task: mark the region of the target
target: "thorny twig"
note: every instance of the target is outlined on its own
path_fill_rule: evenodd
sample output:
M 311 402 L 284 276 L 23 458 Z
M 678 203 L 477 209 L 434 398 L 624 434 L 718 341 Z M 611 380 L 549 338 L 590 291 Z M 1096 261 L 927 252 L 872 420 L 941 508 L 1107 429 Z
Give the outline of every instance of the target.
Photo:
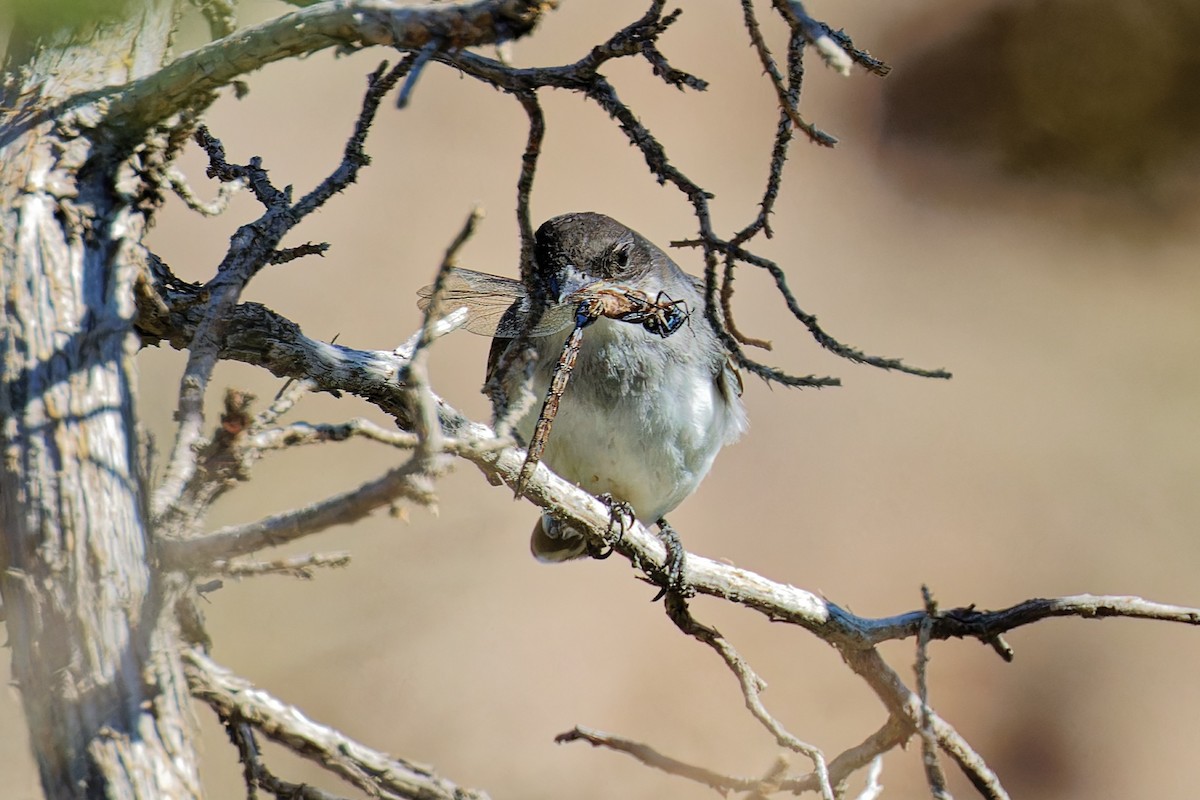
M 197 466 L 195 450 L 201 444 L 204 421 L 203 403 L 206 389 L 219 356 L 225 325 L 245 286 L 265 266 L 278 259 L 289 260 L 288 254 L 277 249 L 282 238 L 308 215 L 356 180 L 358 170 L 368 162 L 362 146 L 381 99 L 409 69 L 403 62 L 388 72 L 384 63 L 370 77 L 355 129 L 347 144 L 339 167 L 303 198 L 293 205 L 290 191 L 275 188 L 258 158 L 252 158 L 248 165 L 229 164 L 221 143 L 202 126 L 196 130 L 196 140 L 209 156 L 208 174 L 226 183 L 242 180 L 266 209 L 262 216 L 238 229 L 215 277 L 204 287 L 208 297 L 205 317 L 194 335 L 181 384 L 177 419 L 179 423 L 165 475 L 153 497 L 152 511 L 156 528 L 179 535 L 197 519 L 197 508 L 186 501 Z

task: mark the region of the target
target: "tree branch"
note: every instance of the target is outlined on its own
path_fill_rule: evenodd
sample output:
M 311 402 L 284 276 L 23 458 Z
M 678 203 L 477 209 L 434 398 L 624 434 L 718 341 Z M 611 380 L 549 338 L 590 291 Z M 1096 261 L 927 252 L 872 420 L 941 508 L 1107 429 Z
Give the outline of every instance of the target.
M 408 403 L 394 376 L 408 363 L 400 352 L 359 350 L 309 339 L 295 324 L 257 303 L 242 303 L 232 310 L 220 356 L 259 366 L 282 378 L 309 379 L 318 391 L 353 393 L 395 417 L 402 428 L 413 429 Z M 885 641 L 916 637 L 927 614 L 923 610 L 877 619 L 859 617 L 814 594 L 702 556 L 688 554 L 686 579 L 698 592 L 729 599 L 778 620 L 800 625 L 836 645 L 864 649 Z M 1131 617 L 1200 625 L 1200 609 L 1153 602 L 1130 596 L 1078 595 L 1052 599 L 1035 598 L 998 611 L 981 611 L 972 606 L 941 611 L 930 631 L 930 639 L 973 638 L 989 643 L 989 638 L 1048 617 L 1075 616 L 1086 618 Z M 434 399 L 443 433 L 459 441 L 453 451 L 514 486 L 524 459 L 524 450 L 513 446 L 493 448 L 496 437 L 490 426 L 474 422 L 434 394 Z M 525 493 L 534 503 L 572 521 L 599 545 L 605 544 L 611 511 L 600 501 L 539 465 Z M 631 525 L 616 548 L 634 563 L 662 567 L 665 552 L 658 538 L 639 523 Z M 202 312 L 193 305 L 173 302 L 178 296 L 169 291 L 162 299 L 171 310 L 170 320 L 180 327 L 164 332 L 166 342 L 185 348 Z
M 176 418 L 179 424 L 163 480 L 154 494 L 151 508 L 155 524 L 166 535 L 190 533 L 191 524 L 202 516 L 207 507 L 183 502 L 197 466 L 196 449 L 201 440 L 204 422 L 203 403 L 206 389 L 219 355 L 224 325 L 247 283 L 266 265 L 286 258 L 277 248 L 283 237 L 311 213 L 356 180 L 359 170 L 369 162 L 362 147 L 381 100 L 411 67 L 411 59 L 387 71 L 386 61 L 370 76 L 354 131 L 347 141 L 340 164 L 318 186 L 293 205 L 290 186 L 282 191 L 273 185 L 257 156 L 247 165 L 228 164 L 222 143 L 201 126 L 196 132 L 196 140 L 209 156 L 208 174 L 227 184 L 244 180 L 266 210 L 259 219 L 239 227 L 215 276 L 205 286 L 207 298 L 204 314 L 195 328 L 181 384 Z
M 530 33 L 545 12 L 556 5 L 555 0 L 480 0 L 432 6 L 415 6 L 391 0 L 328 0 L 230 34 L 186 54 L 159 71 L 116 90 L 105 115 L 110 126 L 123 130 L 141 130 L 189 107 L 238 78 L 275 61 L 316 52 L 331 47 L 354 49 L 367 46 L 389 46 L 403 50 L 419 50 L 435 39 L 450 50 L 512 40 Z
M 334 495 L 305 507 L 270 516 L 250 523 L 226 527 L 205 536 L 190 538 L 164 538 L 159 544 L 159 558 L 166 568 L 196 572 L 213 571 L 217 562 L 288 543 L 336 525 L 352 523 L 403 498 L 427 506 L 436 501 L 432 489 L 433 479 L 422 460 L 411 460 L 403 465 L 355 489 Z
M 295 707 L 288 705 L 217 664 L 195 648 L 182 653 L 186 674 L 192 695 L 211 706 L 222 718 L 243 722 L 269 738 L 340 776 L 371 796 L 420 800 L 488 800 L 488 796 L 480 791 L 459 786 L 437 775 L 429 767 L 395 758 L 371 749 L 326 726 L 311 720 Z

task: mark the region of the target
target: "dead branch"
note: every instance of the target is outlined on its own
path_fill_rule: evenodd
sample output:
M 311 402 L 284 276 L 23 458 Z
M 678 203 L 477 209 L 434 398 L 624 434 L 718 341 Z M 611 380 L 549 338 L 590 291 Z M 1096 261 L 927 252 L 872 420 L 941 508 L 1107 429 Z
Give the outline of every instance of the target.
M 351 560 L 351 555 L 346 552 L 308 554 L 269 561 L 254 561 L 241 559 L 214 562 L 213 570 L 226 577 L 239 578 L 271 574 L 282 575 L 307 580 L 314 578 L 316 569 L 327 568 L 339 568 L 347 566 Z
M 705 768 L 683 762 L 665 755 L 645 744 L 582 726 L 576 726 L 571 730 L 555 736 L 555 742 L 560 744 L 582 740 L 596 747 L 602 747 L 629 755 L 647 766 L 708 786 L 721 793 L 755 791 L 761 784 L 760 779 L 735 777 L 721 774 Z
M 488 796 L 481 791 L 459 786 L 439 776 L 427 766 L 395 758 L 371 749 L 333 729 L 312 720 L 295 707 L 286 704 L 222 667 L 198 650 L 189 649 L 182 654 L 191 694 L 213 708 L 222 719 L 240 722 L 352 783 L 370 796 L 422 800 L 487 800 Z
M 182 110 L 207 105 L 214 92 L 238 78 L 278 60 L 318 52 L 329 47 L 352 49 L 370 45 L 419 50 L 435 39 L 447 48 L 461 48 L 506 41 L 529 34 L 545 12 L 556 5 L 550 0 L 480 0 L 432 6 L 416 6 L 391 0 L 355 0 L 337 3 L 320 3 L 235 32 L 186 54 L 154 74 L 113 91 L 107 115 L 110 125 L 125 130 L 141 130 Z
M 248 165 L 232 165 L 226 159 L 223 145 L 202 126 L 197 130 L 196 140 L 209 156 L 209 175 L 227 183 L 244 181 L 266 210 L 258 220 L 240 227 L 215 277 L 203 288 L 207 296 L 206 309 L 194 332 L 180 387 L 176 437 L 163 480 L 154 495 L 152 508 L 155 524 L 162 532 L 177 534 L 189 528 L 206 507 L 187 502 L 188 486 L 197 469 L 196 451 L 201 439 L 204 422 L 203 403 L 206 388 L 218 359 L 224 323 L 250 280 L 266 265 L 286 259 L 277 248 L 283 237 L 306 217 L 356 180 L 358 170 L 369 162 L 362 147 L 381 100 L 405 74 L 412 62 L 403 62 L 388 72 L 384 63 L 371 75 L 354 130 L 346 145 L 341 162 L 331 174 L 301 200 L 293 204 L 290 189 L 281 190 L 274 186 L 258 158 L 252 159 Z
M 350 524 L 402 499 L 426 506 L 432 505 L 435 499 L 432 489 L 432 477 L 427 464 L 411 461 L 355 489 L 334 495 L 305 507 L 269 516 L 251 523 L 227 527 L 201 537 L 161 540 L 160 545 L 160 558 L 166 567 L 191 572 L 214 571 L 216 562 L 291 542 L 341 524 Z

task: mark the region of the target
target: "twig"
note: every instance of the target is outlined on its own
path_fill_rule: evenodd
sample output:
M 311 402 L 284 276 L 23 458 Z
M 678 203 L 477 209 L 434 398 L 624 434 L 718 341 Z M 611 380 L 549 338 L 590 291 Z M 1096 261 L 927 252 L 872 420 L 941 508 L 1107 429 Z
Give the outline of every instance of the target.
M 432 464 L 431 459 L 442 450 L 443 437 L 437 414 L 436 405 L 429 383 L 427 367 L 428 349 L 439 335 L 438 321 L 442 318 L 442 299 L 446 280 L 451 268 L 456 262 L 458 252 L 474 232 L 476 224 L 482 217 L 482 210 L 477 207 L 472 209 L 459 232 L 448 248 L 438 269 L 423 320 L 420 336 L 411 351 L 407 368 L 401 373 L 401 379 L 415 400 L 417 410 L 415 431 L 419 439 L 413 458 Z
M 814 143 L 824 146 L 831 147 L 837 144 L 837 139 L 831 135 L 818 129 L 800 116 L 797 105 L 798 97 L 793 98 L 777 68 L 759 28 L 752 4 L 752 0 L 742 0 L 745 26 L 766 73 L 776 93 L 781 112 Z M 802 63 L 802 50 L 794 36 L 789 45 L 789 58 L 794 58 L 797 64 Z
M 348 552 L 308 554 L 269 561 L 231 560 L 227 561 L 217 560 L 212 565 L 213 572 L 232 578 L 251 577 L 270 574 L 287 576 L 311 581 L 315 576 L 314 569 L 327 568 L 340 568 L 349 564 L 351 557 Z
M 924 724 L 929 727 L 937 741 L 938 747 L 951 757 L 984 798 L 988 800 L 1009 800 L 1009 796 L 988 764 L 951 725 L 930 709 L 923 707 L 917 694 L 907 687 L 874 648 L 853 650 L 839 645 L 839 650 L 847 664 L 857 674 L 864 679 L 884 704 L 890 715 L 914 733 Z
M 850 74 L 851 58 L 829 34 L 827 26 L 817 21 L 807 14 L 800 0 L 773 0 L 774 7 L 791 27 L 793 31 L 800 34 L 807 42 L 815 47 L 827 65 L 844 76 Z
M 933 730 L 931 721 L 933 712 L 928 702 L 928 684 L 927 680 L 929 635 L 935 618 L 938 614 L 937 604 L 927 586 L 922 586 L 922 593 L 925 606 L 926 619 L 921 625 L 917 639 L 917 654 L 915 666 L 918 697 L 921 707 L 919 732 L 922 743 L 922 760 L 928 785 L 935 800 L 954 800 L 947 789 L 945 776 L 937 757 L 937 740 Z
M 164 539 L 160 544 L 160 558 L 165 567 L 195 572 L 212 572 L 214 562 L 288 543 L 336 525 L 350 524 L 402 499 L 430 507 L 435 501 L 431 477 L 425 464 L 410 461 L 352 490 L 334 495 L 301 508 L 266 517 L 254 522 L 226 527 L 202 537 Z
M 307 243 L 302 245 L 274 250 L 268 258 L 268 263 L 272 265 L 284 264 L 302 257 L 310 255 L 318 255 L 322 256 L 329 250 L 329 243 Z
M 181 501 L 197 467 L 195 450 L 201 439 L 204 421 L 203 404 L 205 392 L 218 358 L 226 323 L 245 286 L 261 268 L 279 255 L 276 249 L 283 236 L 307 216 L 355 180 L 359 169 L 369 162 L 362 147 L 380 101 L 406 71 L 402 63 L 385 75 L 386 64 L 382 64 L 370 77 L 357 121 L 337 169 L 293 206 L 290 190 L 277 190 L 256 157 L 246 166 L 228 164 L 221 143 L 202 126 L 196 130 L 196 140 L 209 156 L 208 174 L 227 182 L 243 179 L 266 210 L 257 221 L 241 226 L 232 238 L 230 247 L 215 276 L 205 287 L 209 297 L 205 314 L 189 346 L 189 356 L 182 380 L 176 418 L 179 424 L 164 477 L 153 497 L 152 512 L 157 529 L 168 535 L 184 533 L 173 528 L 200 517 L 196 508 L 180 509 Z
M 425 66 L 431 57 L 442 45 L 440 38 L 433 38 L 418 51 L 396 101 L 396 108 L 402 110 L 407 107 L 412 92 L 418 79 L 422 73 Z
M 165 527 L 165 516 L 180 499 L 196 468 L 195 448 L 200 441 L 204 422 L 203 405 L 205 391 L 218 358 L 224 324 L 231 310 L 237 303 L 244 287 L 266 260 L 273 246 L 260 254 L 253 246 L 258 231 L 277 231 L 280 239 L 285 229 L 279 221 L 289 202 L 286 193 L 276 190 L 256 161 L 244 168 L 233 168 L 226 162 L 222 145 L 201 126 L 196 133 L 197 140 L 210 156 L 209 173 L 221 176 L 223 180 L 245 179 L 267 211 L 257 224 L 241 226 L 215 278 L 206 285 L 208 300 L 204 315 L 195 332 L 181 384 L 176 418 L 179 424 L 164 478 L 153 498 L 152 511 L 158 526 Z
M 182 656 L 190 689 L 193 696 L 211 706 L 222 718 L 242 721 L 262 734 L 345 779 L 369 795 L 424 800 L 487 800 L 487 795 L 481 791 L 458 786 L 433 772 L 429 767 L 395 758 L 370 749 L 333 729 L 311 720 L 295 707 L 286 704 L 228 671 L 197 650 L 187 648 Z
M 889 717 L 888 721 L 877 731 L 860 744 L 848 749 L 829 762 L 830 783 L 838 787 L 854 773 L 878 760 L 881 755 L 905 743 L 912 734 L 911 728 L 897 718 Z M 819 789 L 819 780 L 815 772 L 811 774 L 782 782 L 780 786 L 781 790 L 798 794 Z
M 217 196 L 211 201 L 205 202 L 199 198 L 189 184 L 185 175 L 175 167 L 165 170 L 165 177 L 167 184 L 178 197 L 185 203 L 186 207 L 206 217 L 214 217 L 220 215 L 227 209 L 232 198 L 236 193 L 245 187 L 245 183 L 241 179 L 220 184 Z
M 346 441 L 353 438 L 363 438 L 401 449 L 411 450 L 417 447 L 419 441 L 417 435 L 405 431 L 385 429 L 365 418 L 355 418 L 342 423 L 317 423 L 297 422 L 281 427 L 257 430 L 247 436 L 246 445 L 260 451 L 280 450 L 292 447 L 322 443 Z
M 784 728 L 782 724 L 771 715 L 763 704 L 760 695 L 766 684 L 727 640 L 714 629 L 697 622 L 691 614 L 682 593 L 668 592 L 665 597 L 668 615 L 681 631 L 709 646 L 719 654 L 738 681 L 748 710 L 772 735 L 778 744 L 808 757 L 813 763 L 821 795 L 824 800 L 834 800 L 834 793 L 829 774 L 827 762 L 822 752 L 814 746 L 802 741 Z
M 715 772 L 706 768 L 686 763 L 662 754 L 649 745 L 582 726 L 576 726 L 571 730 L 555 736 L 555 742 L 560 744 L 578 741 L 584 741 L 596 747 L 602 747 L 629 755 L 649 767 L 705 785 L 721 793 L 753 791 L 759 786 L 759 779 L 734 777 Z
M 243 774 L 247 789 L 247 800 L 256 800 L 258 787 L 271 794 L 291 800 L 344 800 L 313 786 L 288 782 L 278 778 L 268 769 L 262 759 L 253 727 L 237 715 L 223 715 L 218 710 L 218 716 L 225 727 L 228 735 L 239 754 L 239 759 L 243 766 Z
M 879 780 L 882 770 L 883 761 L 882 756 L 878 756 L 870 762 L 867 774 L 867 782 L 862 792 L 856 796 L 855 800 L 878 800 L 882 795 L 883 787 Z
M 532 392 L 533 375 L 530 369 L 522 369 L 524 378 L 519 385 L 517 398 L 511 398 L 505 388 L 505 380 L 517 365 L 531 368 L 537 353 L 529 345 L 529 336 L 540 321 L 546 306 L 548 288 L 544 286 L 534 261 L 534 236 L 530 208 L 530 198 L 545 131 L 544 114 L 535 92 L 526 89 L 514 92 L 530 122 L 517 187 L 517 221 L 521 239 L 520 270 L 524 284 L 530 290 L 532 306 L 518 333 L 501 354 L 483 388 L 493 407 L 493 425 L 498 438 L 509 438 L 513 427 L 538 400 Z
M 300 398 L 311 391 L 314 383 L 306 379 L 298 380 L 288 379 L 279 391 L 268 408 L 256 415 L 249 428 L 248 432 L 250 436 L 254 436 L 276 422 L 293 408 Z
M 774 261 L 750 252 L 732 243 L 714 238 L 702 239 L 674 241 L 674 246 L 703 247 L 707 254 L 715 251 L 730 255 L 740 261 L 763 269 L 771 275 L 789 310 L 796 319 L 805 325 L 814 339 L 825 349 L 841 357 L 853 362 L 928 378 L 949 379 L 953 374 L 943 369 L 928 369 L 910 366 L 898 359 L 869 355 L 853 347 L 846 345 L 826 332 L 818 323 L 817 318 L 800 307 L 789 287 L 784 270 Z

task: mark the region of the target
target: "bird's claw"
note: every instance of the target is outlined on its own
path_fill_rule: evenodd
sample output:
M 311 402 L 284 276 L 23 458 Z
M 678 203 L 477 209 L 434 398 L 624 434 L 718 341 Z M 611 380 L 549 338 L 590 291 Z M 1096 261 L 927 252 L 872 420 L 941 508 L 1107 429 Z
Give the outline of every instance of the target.
M 612 555 L 628 528 L 636 518 L 633 508 L 628 502 L 616 499 L 611 493 L 604 493 L 596 497 L 609 509 L 610 518 L 605 547 L 597 547 L 593 550 L 589 548 L 589 554 L 596 559 L 605 559 Z
M 659 593 L 654 597 L 652 603 L 670 594 L 683 598 L 694 596 L 695 590 L 686 582 L 684 572 L 686 553 L 676 532 L 665 519 L 661 518 L 657 522 L 659 538 L 666 550 L 666 558 L 658 579 L 661 580 Z

